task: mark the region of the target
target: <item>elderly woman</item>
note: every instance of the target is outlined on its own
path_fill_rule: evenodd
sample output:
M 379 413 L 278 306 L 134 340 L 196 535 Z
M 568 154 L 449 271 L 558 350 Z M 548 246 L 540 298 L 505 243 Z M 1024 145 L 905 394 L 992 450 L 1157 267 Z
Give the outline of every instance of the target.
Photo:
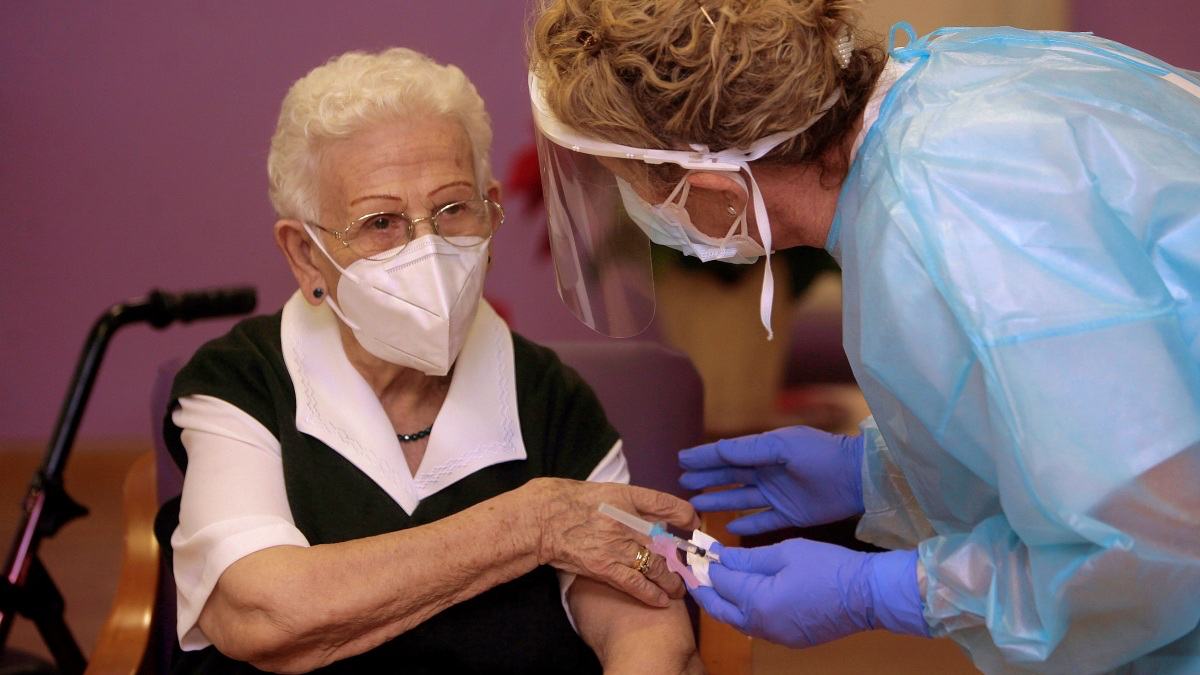
M 615 282 L 637 277 L 611 260 L 615 238 L 647 260 L 650 240 L 709 261 L 748 262 L 797 245 L 824 246 L 842 266 L 846 353 L 872 412 L 858 436 L 835 436 L 799 426 L 682 451 L 683 484 L 692 489 L 737 485 L 692 498 L 699 510 L 763 509 L 729 524 L 732 532 L 751 534 L 860 516 L 859 537 L 894 551 L 863 553 L 798 538 L 759 548 L 727 548 L 694 598 L 712 615 L 754 635 L 800 648 L 872 628 L 951 637 L 987 672 L 1097 673 L 1110 672 L 1200 673 L 1200 129 L 1200 76 L 1095 35 L 994 28 L 945 28 L 919 39 L 905 23 L 896 27 L 888 50 L 862 31 L 851 0 L 544 0 L 531 32 L 531 86 L 556 265 L 573 309 L 596 328 L 635 332 L 648 314 L 601 315 Z M 773 284 L 767 264 L 759 308 L 769 332 Z
M 254 670 L 352 672 L 569 672 L 622 671 L 681 672 L 699 667 L 680 580 L 630 530 L 596 513 L 601 502 L 683 527 L 695 527 L 695 513 L 685 501 L 630 485 L 620 442 L 589 388 L 551 352 L 516 335 L 481 297 L 491 238 L 504 218 L 487 160 L 492 133 L 482 101 L 462 72 L 405 49 L 348 54 L 317 68 L 296 83 L 285 97 L 268 159 L 276 241 L 300 287 L 278 314 L 250 319 L 201 348 L 176 378 L 165 435 L 186 477 L 171 545 L 178 598 L 179 671 L 237 672 Z

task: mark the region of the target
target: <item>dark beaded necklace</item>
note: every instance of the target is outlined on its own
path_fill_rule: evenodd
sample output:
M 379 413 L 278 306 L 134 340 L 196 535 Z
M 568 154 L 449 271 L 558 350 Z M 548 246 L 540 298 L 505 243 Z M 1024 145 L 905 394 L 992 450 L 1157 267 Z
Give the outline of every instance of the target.
M 411 434 L 396 434 L 400 442 L 413 442 L 424 438 L 430 435 L 432 428 L 432 424 L 429 427 Z

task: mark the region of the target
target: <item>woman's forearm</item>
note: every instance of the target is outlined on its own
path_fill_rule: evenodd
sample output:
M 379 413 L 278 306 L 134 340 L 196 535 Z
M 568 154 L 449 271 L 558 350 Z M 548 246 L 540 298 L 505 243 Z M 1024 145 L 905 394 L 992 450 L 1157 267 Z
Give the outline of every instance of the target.
M 427 525 L 368 538 L 307 548 L 283 546 L 257 551 L 226 568 L 200 616 L 200 628 L 224 654 L 270 670 L 301 672 L 368 650 L 416 626 L 446 608 L 531 571 L 537 566 L 540 529 L 536 515 L 541 491 L 536 482 L 488 500 L 456 514 Z
M 643 575 L 627 566 L 645 537 L 596 512 L 602 502 L 685 529 L 695 528 L 699 520 L 689 504 L 672 496 L 639 487 L 543 477 L 449 517 L 421 527 L 338 544 L 307 548 L 280 546 L 252 553 L 225 569 L 199 617 L 200 630 L 226 655 L 267 669 L 294 672 L 307 670 L 368 650 L 417 625 L 446 608 L 524 574 L 543 564 L 604 582 L 645 603 L 666 607 L 669 596 L 683 597 L 683 584 L 658 561 Z

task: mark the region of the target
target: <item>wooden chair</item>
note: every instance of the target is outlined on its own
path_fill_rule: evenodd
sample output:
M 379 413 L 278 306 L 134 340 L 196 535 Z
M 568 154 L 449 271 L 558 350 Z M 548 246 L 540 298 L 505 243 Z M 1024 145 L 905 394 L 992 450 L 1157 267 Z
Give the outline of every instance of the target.
M 121 571 L 112 608 L 103 626 L 88 666 L 87 673 L 110 675 L 148 673 L 156 672 L 145 662 L 151 637 L 155 605 L 159 587 L 160 550 L 152 528 L 158 505 L 155 480 L 155 452 L 148 452 L 138 457 L 128 472 L 123 486 L 124 542 Z

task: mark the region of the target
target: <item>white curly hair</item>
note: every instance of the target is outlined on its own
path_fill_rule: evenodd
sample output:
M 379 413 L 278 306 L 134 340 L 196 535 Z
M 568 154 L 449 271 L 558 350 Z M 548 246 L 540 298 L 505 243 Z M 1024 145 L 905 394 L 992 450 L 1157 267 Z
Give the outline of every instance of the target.
M 455 66 L 438 64 L 427 56 L 406 48 L 393 48 L 378 53 L 348 52 L 314 69 L 293 84 L 284 98 L 268 156 L 269 196 L 278 217 L 314 221 L 318 220 L 317 171 L 321 149 L 332 140 L 344 139 L 375 124 L 398 119 L 442 114 L 458 121 L 467 133 L 472 147 L 476 183 L 482 191 L 492 180 L 489 158 L 492 135 L 490 120 L 480 96 L 465 74 Z

